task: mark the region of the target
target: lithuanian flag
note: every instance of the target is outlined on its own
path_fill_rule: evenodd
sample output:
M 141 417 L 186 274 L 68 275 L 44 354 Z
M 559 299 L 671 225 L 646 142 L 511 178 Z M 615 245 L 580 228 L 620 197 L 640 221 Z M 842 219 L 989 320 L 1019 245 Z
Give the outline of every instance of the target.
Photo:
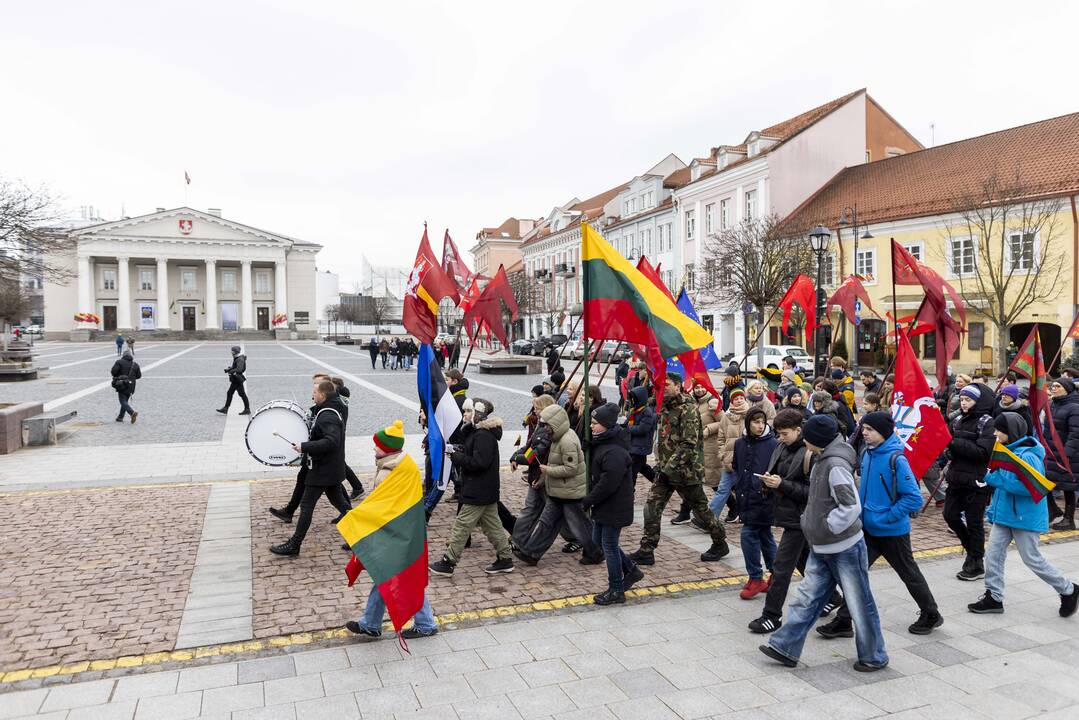
M 398 464 L 357 507 L 346 514 L 336 527 L 354 553 L 346 569 L 350 587 L 365 567 L 380 592 L 395 630 L 399 631 L 422 607 L 425 588 L 428 583 L 428 559 L 425 514 L 422 502 L 422 481 L 418 467 L 409 455 L 403 455 Z
M 658 345 L 662 358 L 667 359 L 711 344 L 713 339 L 710 333 L 680 311 L 672 299 L 634 267 L 588 224 L 582 223 L 582 264 L 585 312 L 585 336 L 594 339 L 608 339 L 649 346 Z
M 1055 483 L 1049 480 L 1040 472 L 998 441 L 994 446 L 989 465 L 989 469 L 1003 469 L 1012 472 L 1027 489 L 1035 502 L 1039 502 L 1054 489 Z

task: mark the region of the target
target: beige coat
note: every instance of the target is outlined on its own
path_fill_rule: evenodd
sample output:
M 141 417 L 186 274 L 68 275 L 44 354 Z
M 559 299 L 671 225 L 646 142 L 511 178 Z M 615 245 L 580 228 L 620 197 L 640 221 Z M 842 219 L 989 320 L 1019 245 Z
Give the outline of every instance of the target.
M 580 499 L 585 496 L 587 489 L 587 469 L 580 441 L 576 433 L 572 431 L 566 410 L 557 405 L 550 405 L 542 410 L 540 414 L 541 422 L 550 425 L 552 432 L 552 442 L 548 457 L 545 479 L 547 493 L 550 497 L 568 500 Z
M 719 451 L 718 434 L 720 428 L 722 413 L 717 418 L 718 400 L 707 393 L 703 398 L 696 399 L 698 412 L 701 422 L 704 441 L 703 447 L 704 457 L 704 484 L 714 488 L 718 486 L 721 477 Z
M 717 439 L 719 466 L 721 472 L 733 470 L 733 454 L 736 440 L 744 434 L 744 418 L 751 406 L 746 405 L 744 411 L 740 412 L 730 409 L 723 413 L 720 425 L 717 434 Z

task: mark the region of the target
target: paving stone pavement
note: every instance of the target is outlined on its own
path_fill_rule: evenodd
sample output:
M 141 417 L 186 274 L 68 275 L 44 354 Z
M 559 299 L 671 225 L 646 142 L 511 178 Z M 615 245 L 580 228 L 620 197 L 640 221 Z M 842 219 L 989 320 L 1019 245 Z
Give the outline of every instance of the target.
M 926 638 L 905 632 L 916 608 L 894 573 L 885 567 L 872 571 L 872 587 L 880 608 L 891 665 L 879 673 L 863 674 L 852 671 L 853 641 L 809 638 L 801 664 L 792 671 L 770 661 L 756 650 L 764 637 L 749 633 L 744 625 L 759 612 L 762 600 L 742 601 L 730 590 L 638 601 L 616 608 L 579 607 L 527 619 L 491 622 L 464 629 L 445 628 L 434 638 L 413 640 L 406 655 L 390 635 L 378 640 L 347 640 L 312 649 L 293 648 L 261 657 L 193 666 L 64 684 L 45 682 L 38 687 L 0 694 L 0 718 L 281 718 L 377 718 L 618 719 L 855 720 L 883 717 L 917 720 L 929 718 L 1071 720 L 1079 715 L 1079 686 L 1070 680 L 1079 657 L 1079 616 L 1064 620 L 1057 615 L 1058 595 L 1027 571 L 1013 551 L 1006 562 L 1006 612 L 1002 615 L 971 615 L 964 606 L 981 592 L 981 584 L 956 581 L 956 558 L 943 558 L 921 564 L 945 617 L 944 626 Z M 1046 545 L 1044 555 L 1068 574 L 1079 577 L 1079 542 Z

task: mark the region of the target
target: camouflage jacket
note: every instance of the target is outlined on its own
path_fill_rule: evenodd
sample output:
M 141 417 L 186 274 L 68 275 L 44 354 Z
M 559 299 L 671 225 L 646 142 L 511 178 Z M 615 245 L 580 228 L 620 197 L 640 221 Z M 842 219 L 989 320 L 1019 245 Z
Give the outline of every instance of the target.
M 704 463 L 702 425 L 696 404 L 690 395 L 682 393 L 672 397 L 665 397 L 660 415 L 657 445 L 657 461 L 656 470 L 666 475 L 672 484 L 687 485 L 699 484 L 703 483 Z

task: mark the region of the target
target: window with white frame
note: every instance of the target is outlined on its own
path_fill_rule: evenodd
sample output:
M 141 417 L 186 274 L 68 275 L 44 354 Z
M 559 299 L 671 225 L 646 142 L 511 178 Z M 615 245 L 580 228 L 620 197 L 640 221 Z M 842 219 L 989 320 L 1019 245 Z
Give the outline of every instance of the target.
M 951 272 L 955 275 L 970 275 L 974 273 L 976 268 L 975 251 L 975 240 L 971 237 L 950 238 L 950 262 Z
M 625 241 L 626 253 L 632 253 L 635 247 L 634 243 L 635 237 L 635 233 L 630 233 L 625 236 Z
M 139 268 L 139 284 L 140 290 L 146 291 L 150 291 L 154 290 L 154 279 L 155 271 L 151 268 Z
M 1035 259 L 1035 246 L 1036 238 L 1035 233 L 1026 231 L 1008 232 L 1009 264 L 1009 270 L 1025 271 L 1033 268 Z
M 684 266 L 685 287 L 687 291 L 691 292 L 695 291 L 695 267 L 693 263 L 689 263 Z
M 855 261 L 855 274 L 866 280 L 871 281 L 875 280 L 875 272 L 876 268 L 875 261 L 875 249 L 870 248 L 868 249 L 859 249 Z
M 181 292 L 195 292 L 197 289 L 197 279 L 196 270 L 193 268 L 181 268 Z
M 725 198 L 720 200 L 719 219 L 719 224 L 720 230 L 725 230 L 729 228 L 730 224 L 730 198 Z
M 117 278 L 117 270 L 113 268 L 106 268 L 102 270 L 102 289 L 107 290 L 116 290 Z
M 687 210 L 685 214 L 686 242 L 691 242 L 695 240 L 695 210 Z
M 235 270 L 231 269 L 225 269 L 221 271 L 221 290 L 225 293 L 233 293 L 237 292 L 237 275 Z
M 911 257 L 919 262 L 924 262 L 924 246 L 922 242 L 915 243 L 903 244 L 904 249 L 912 256 Z
M 634 214 L 636 211 L 636 203 L 637 201 L 635 197 L 629 200 L 629 214 Z
M 714 259 L 707 259 L 705 262 L 705 275 L 703 280 L 705 289 L 714 289 L 717 278 L 717 261 Z
M 646 207 L 650 208 L 654 206 L 654 191 L 649 190 L 647 194 Z
M 629 205 L 629 201 L 627 199 L 623 204 L 623 215 L 627 217 L 630 213 Z
M 707 235 L 711 235 L 714 231 L 714 224 L 715 204 L 711 203 L 705 206 L 705 231 Z
M 270 274 L 268 270 L 260 270 L 255 272 L 255 292 L 258 294 L 268 294 L 271 292 L 270 287 Z
M 745 192 L 745 216 L 747 220 L 752 220 L 756 219 L 757 213 L 757 190 L 749 190 Z
M 646 229 L 641 232 L 644 238 L 643 244 L 645 249 L 644 251 L 647 256 L 652 254 L 652 229 Z

